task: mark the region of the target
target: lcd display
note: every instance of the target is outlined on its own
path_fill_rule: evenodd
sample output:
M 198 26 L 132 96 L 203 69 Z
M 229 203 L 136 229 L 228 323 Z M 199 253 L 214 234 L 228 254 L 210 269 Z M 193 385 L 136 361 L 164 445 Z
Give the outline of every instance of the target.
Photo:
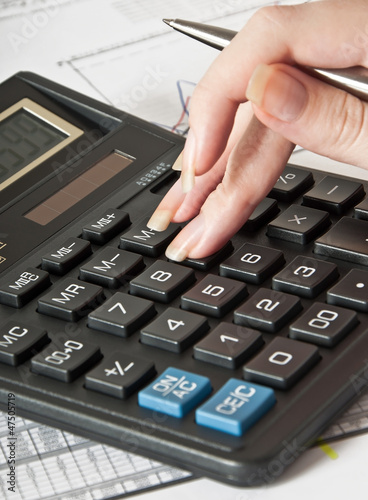
M 0 114 L 0 190 L 9 185 L 64 147 L 73 140 L 82 135 L 83 131 L 53 113 L 27 98 L 26 97 Z

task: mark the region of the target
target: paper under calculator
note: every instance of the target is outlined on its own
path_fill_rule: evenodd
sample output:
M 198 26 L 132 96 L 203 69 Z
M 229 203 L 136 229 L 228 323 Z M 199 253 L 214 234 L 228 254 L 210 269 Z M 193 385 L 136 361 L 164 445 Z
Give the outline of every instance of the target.
M 88 437 L 135 452 L 220 480 L 239 485 L 270 484 L 316 439 L 327 424 L 362 392 L 367 382 L 368 338 L 368 212 L 367 185 L 361 181 L 288 164 L 275 186 L 237 235 L 218 253 L 206 259 L 172 263 L 165 258 L 164 249 L 180 228 L 175 224 L 159 234 L 145 224 L 163 195 L 177 178 L 171 167 L 183 146 L 183 138 L 30 73 L 19 73 L 0 86 L 0 396 L 2 409 Z

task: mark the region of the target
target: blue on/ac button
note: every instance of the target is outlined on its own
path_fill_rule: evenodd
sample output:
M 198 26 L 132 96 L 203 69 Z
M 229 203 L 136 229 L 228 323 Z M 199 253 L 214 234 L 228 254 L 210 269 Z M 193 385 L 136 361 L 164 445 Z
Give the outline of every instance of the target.
M 253 425 L 275 404 L 276 400 L 274 393 L 272 389 L 255 384 L 232 378 L 215 394 L 209 400 L 196 410 L 196 423 L 204 426 L 237 436 L 243 435 L 245 431 Z
M 170 367 L 148 386 L 138 393 L 138 402 L 140 406 L 158 411 L 179 418 L 181 418 L 196 406 L 202 402 L 205 397 L 209 395 L 212 389 L 210 381 L 207 377 L 202 376 L 189 372 Z

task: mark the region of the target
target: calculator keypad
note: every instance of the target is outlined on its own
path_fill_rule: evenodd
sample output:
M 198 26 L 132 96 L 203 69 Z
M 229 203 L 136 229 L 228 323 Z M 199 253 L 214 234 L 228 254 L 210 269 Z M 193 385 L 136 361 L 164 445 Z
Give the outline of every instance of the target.
M 358 265 L 367 265 L 368 220 L 337 216 L 362 199 L 361 185 L 330 178 L 311 190 L 313 179 L 312 173 L 288 165 L 274 188 L 235 237 L 217 253 L 205 259 L 188 259 L 181 263 L 168 261 L 162 252 L 181 228 L 174 223 L 165 231 L 159 233 L 146 226 L 148 219 L 145 207 L 138 218 L 134 209 L 106 209 L 42 255 L 38 265 L 27 266 L 0 286 L 0 304 L 11 312 L 22 308 L 35 319 L 31 322 L 19 322 L 13 317 L 0 326 L 0 364 L 9 367 L 22 366 L 42 383 L 48 379 L 77 393 L 82 405 L 104 406 L 115 415 L 128 413 L 132 422 L 149 422 L 154 414 L 152 427 L 162 432 L 168 427 L 171 433 L 180 432 L 183 440 L 188 433 L 193 441 L 209 440 L 230 449 L 242 447 L 233 439 L 262 438 L 262 421 L 271 424 L 303 387 L 307 387 L 333 363 L 336 352 L 342 353 L 364 325 L 361 315 L 368 312 L 368 270 L 351 268 L 350 260 Z

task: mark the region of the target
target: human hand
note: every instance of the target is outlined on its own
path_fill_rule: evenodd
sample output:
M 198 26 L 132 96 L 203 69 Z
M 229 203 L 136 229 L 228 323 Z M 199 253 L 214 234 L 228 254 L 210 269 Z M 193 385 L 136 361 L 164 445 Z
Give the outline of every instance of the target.
M 257 205 L 268 193 L 281 173 L 295 143 L 309 150 L 347 163 L 368 167 L 367 155 L 368 105 L 357 98 L 317 80 L 294 67 L 295 64 L 316 67 L 335 68 L 359 65 L 368 66 L 368 4 L 366 0 L 328 0 L 320 2 L 260 9 L 214 62 L 197 86 L 192 97 L 190 115 L 190 130 L 183 153 L 178 161 L 182 164 L 182 182 L 176 184 L 163 199 L 148 224 L 152 229 L 163 230 L 170 221 L 179 222 L 192 219 L 168 247 L 166 254 L 170 259 L 180 261 L 187 257 L 200 258 L 215 252 L 242 226 Z M 255 117 L 250 118 L 250 104 L 247 100 L 251 101 Z

